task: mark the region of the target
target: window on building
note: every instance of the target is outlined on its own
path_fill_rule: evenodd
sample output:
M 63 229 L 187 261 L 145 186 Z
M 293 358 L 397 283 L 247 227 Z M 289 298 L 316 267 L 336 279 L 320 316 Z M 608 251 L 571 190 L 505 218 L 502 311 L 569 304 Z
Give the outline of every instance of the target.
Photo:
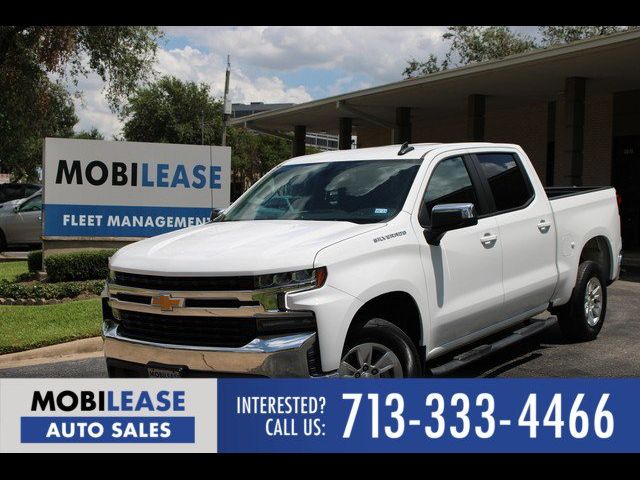
M 476 156 L 487 179 L 493 196 L 497 212 L 518 208 L 523 206 L 529 201 L 533 194 L 531 187 L 521 167 L 513 154 L 507 153 L 483 153 Z

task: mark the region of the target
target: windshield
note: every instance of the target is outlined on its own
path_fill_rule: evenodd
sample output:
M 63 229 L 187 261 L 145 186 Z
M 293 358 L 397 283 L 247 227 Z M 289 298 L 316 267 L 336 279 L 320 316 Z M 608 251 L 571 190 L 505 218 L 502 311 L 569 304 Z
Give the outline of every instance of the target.
M 401 209 L 418 170 L 421 160 L 367 160 L 285 165 L 275 170 L 261 180 L 252 191 L 238 201 L 221 217 L 219 221 L 262 220 L 307 220 L 348 221 L 358 223 L 371 223 L 384 221 L 396 215 Z

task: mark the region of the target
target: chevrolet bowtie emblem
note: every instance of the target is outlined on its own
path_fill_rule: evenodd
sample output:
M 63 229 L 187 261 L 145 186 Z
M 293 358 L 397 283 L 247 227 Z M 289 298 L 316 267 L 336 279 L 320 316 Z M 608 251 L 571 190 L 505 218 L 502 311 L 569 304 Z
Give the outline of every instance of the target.
M 162 311 L 172 311 L 174 307 L 183 307 L 185 298 L 172 298 L 171 294 L 163 294 L 156 296 L 152 297 L 151 304 L 153 306 L 159 306 Z

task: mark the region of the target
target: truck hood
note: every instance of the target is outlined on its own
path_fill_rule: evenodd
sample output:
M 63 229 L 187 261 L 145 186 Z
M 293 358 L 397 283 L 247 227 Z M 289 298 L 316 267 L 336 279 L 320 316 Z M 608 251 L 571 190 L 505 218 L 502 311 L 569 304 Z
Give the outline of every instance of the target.
M 261 220 L 257 221 L 217 222 L 184 229 L 143 240 L 122 248 L 111 258 L 110 265 L 114 270 L 132 273 L 160 274 L 170 276 L 202 276 L 253 275 L 311 268 L 318 251 L 325 247 L 382 227 L 386 224 L 356 224 L 348 222 L 316 221 Z

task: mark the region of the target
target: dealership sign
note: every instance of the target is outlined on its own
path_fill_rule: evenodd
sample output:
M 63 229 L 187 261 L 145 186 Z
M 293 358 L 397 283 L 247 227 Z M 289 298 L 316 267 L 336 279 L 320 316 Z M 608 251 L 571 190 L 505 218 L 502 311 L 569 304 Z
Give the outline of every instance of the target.
M 227 208 L 230 198 L 230 148 L 226 147 L 46 138 L 44 152 L 44 238 L 71 237 L 75 238 L 98 237 L 125 238 L 147 237 L 203 223 L 209 219 L 212 208 Z

